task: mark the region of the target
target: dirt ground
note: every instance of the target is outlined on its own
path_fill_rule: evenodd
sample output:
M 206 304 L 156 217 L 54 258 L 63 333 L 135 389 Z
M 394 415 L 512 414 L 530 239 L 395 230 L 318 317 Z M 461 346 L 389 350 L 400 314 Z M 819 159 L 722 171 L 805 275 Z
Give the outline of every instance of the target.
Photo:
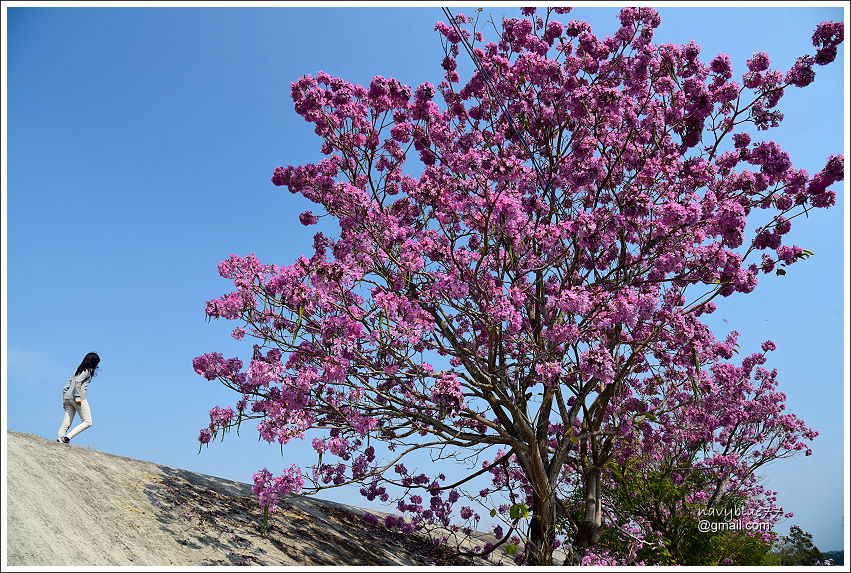
M 362 509 L 314 498 L 290 498 L 270 517 L 266 536 L 262 528 L 262 513 L 247 484 L 55 442 L 31 435 L 11 431 L 7 432 L 7 562 L 8 566 L 104 566 L 303 565 L 417 566 L 438 565 L 496 565 L 485 561 L 459 557 L 446 561 L 446 552 L 429 540 L 416 535 L 404 535 L 364 521 Z M 61 477 L 53 469 L 63 467 Z

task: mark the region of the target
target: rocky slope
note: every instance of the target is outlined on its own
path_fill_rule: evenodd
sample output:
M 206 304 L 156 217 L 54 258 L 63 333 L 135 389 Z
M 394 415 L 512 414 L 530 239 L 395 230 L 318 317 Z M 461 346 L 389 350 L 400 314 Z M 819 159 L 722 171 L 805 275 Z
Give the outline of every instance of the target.
M 416 535 L 405 536 L 362 520 L 362 509 L 313 498 L 290 498 L 270 517 L 266 536 L 262 529 L 262 513 L 247 484 L 132 459 L 72 445 L 65 445 L 32 435 L 9 431 L 7 435 L 7 566 L 218 565 L 486 565 L 484 561 L 471 562 L 460 557 L 446 561 L 446 552 L 436 548 L 433 542 Z

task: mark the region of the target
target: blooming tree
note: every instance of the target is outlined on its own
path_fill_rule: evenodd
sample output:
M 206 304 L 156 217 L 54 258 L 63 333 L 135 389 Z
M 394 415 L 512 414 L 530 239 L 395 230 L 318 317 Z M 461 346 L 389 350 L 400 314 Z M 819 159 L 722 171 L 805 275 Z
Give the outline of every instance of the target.
M 549 564 L 561 543 L 573 562 L 635 562 L 641 548 L 658 542 L 679 504 L 710 508 L 737 498 L 748 507 L 771 503 L 773 494 L 758 487 L 755 471 L 766 462 L 802 450 L 816 434 L 784 409 L 776 372 L 761 367 L 773 344 L 735 364 L 736 333 L 718 340 L 700 317 L 715 311 L 716 298 L 755 291 L 761 274 L 781 273 L 811 253 L 785 241 L 796 215 L 836 203 L 830 186 L 843 178 L 843 157 L 833 155 L 814 176 L 796 167 L 777 142 L 750 139 L 783 121 L 778 105 L 787 89 L 810 84 L 818 67 L 833 61 L 843 36 L 842 23 L 824 22 L 813 33 L 814 55 L 803 55 L 786 73 L 773 68 L 766 53 L 754 54 L 738 82 L 727 54 L 704 63 L 698 45 L 653 44 L 660 16 L 651 8 L 624 8 L 615 34 L 600 40 L 586 23 L 565 17 L 569 9 L 523 9 L 521 17 L 505 20 L 495 41 L 486 41 L 476 19 L 457 14 L 436 25 L 445 49 L 443 83 L 410 88 L 391 78 L 375 77 L 367 88 L 321 72 L 291 84 L 296 111 L 315 126 L 325 158 L 314 164 L 276 168 L 271 180 L 318 205 L 298 218 L 306 226 L 328 216 L 340 225 L 335 237 L 316 233 L 313 253 L 288 266 L 261 263 L 255 256 L 233 256 L 219 265 L 220 276 L 233 281 L 236 290 L 206 304 L 208 316 L 240 322 L 233 337 L 257 340 L 249 364 L 213 352 L 194 359 L 195 371 L 242 394 L 234 408 L 215 408 L 200 440 L 254 418 L 261 437 L 271 443 L 310 438 L 319 461 L 292 466 L 277 477 L 264 468 L 254 479 L 261 505 L 272 510 L 281 495 L 358 482 L 367 498 L 394 501 L 403 516 L 385 524 L 408 531 L 439 526 L 459 536 L 472 531 L 483 510 L 506 523 L 493 528 L 498 541 L 479 548 L 484 554 L 500 546 L 522 563 Z M 638 476 L 689 485 L 675 502 L 654 512 L 622 502 Z M 477 464 L 458 479 L 406 468 L 405 459 L 420 450 L 459 469 L 461 458 Z M 608 524 L 632 538 L 630 549 L 618 553 L 599 542 Z M 489 487 L 472 493 L 468 486 L 484 478 Z M 474 70 L 462 82 L 460 62 Z

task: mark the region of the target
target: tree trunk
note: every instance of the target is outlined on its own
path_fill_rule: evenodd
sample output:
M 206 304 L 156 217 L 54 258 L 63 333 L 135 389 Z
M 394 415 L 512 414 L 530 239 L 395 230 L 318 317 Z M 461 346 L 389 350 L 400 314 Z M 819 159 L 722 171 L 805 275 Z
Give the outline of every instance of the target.
M 555 535 L 555 520 L 556 516 L 555 505 L 555 494 L 547 489 L 547 493 L 543 496 L 536 493 L 533 496 L 532 517 L 529 528 L 529 544 L 527 548 L 527 565 L 554 565 L 553 558 Z
M 585 502 L 584 517 L 575 534 L 572 553 L 566 561 L 570 561 L 574 565 L 580 565 L 585 553 L 596 545 L 599 539 L 602 527 L 600 491 L 600 472 L 598 468 L 591 468 L 584 473 Z

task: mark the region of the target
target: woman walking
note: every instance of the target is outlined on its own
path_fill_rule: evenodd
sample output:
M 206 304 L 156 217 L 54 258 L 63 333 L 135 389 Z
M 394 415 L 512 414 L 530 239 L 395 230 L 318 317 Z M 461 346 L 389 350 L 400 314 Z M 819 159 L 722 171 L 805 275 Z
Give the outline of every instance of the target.
M 64 415 L 62 423 L 58 431 L 57 442 L 67 443 L 75 436 L 92 426 L 92 420 L 90 410 L 86 397 L 87 388 L 97 369 L 100 359 L 96 353 L 90 352 L 85 356 L 73 375 L 63 388 L 63 401 Z M 81 422 L 68 433 L 66 434 L 76 414 L 80 416 Z

